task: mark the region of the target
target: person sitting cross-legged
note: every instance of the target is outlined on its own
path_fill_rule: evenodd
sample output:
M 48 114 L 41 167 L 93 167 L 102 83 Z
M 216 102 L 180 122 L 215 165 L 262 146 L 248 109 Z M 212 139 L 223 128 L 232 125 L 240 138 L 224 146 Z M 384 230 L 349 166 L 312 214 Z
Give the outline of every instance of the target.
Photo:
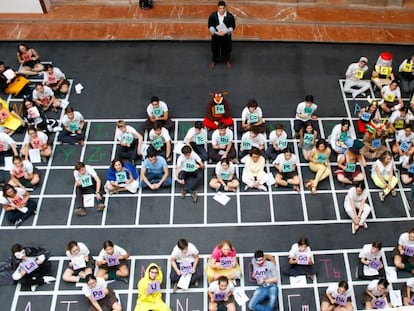
M 200 157 L 191 149 L 191 147 L 186 145 L 181 150 L 182 154 L 178 157 L 177 161 L 176 172 L 176 178 L 177 182 L 181 185 L 181 197 L 184 199 L 187 192 L 190 192 L 192 197 L 193 202 L 196 203 L 198 199 L 198 194 L 196 189 L 198 185 L 201 181 L 203 176 L 202 171 L 204 168 L 204 164 Z
M 111 163 L 111 165 L 108 170 L 107 176 L 107 180 L 105 184 L 104 189 L 111 194 L 117 193 L 123 191 L 128 191 L 132 193 L 136 193 L 139 186 L 138 179 L 139 179 L 139 175 L 134 166 L 127 162 L 125 163 L 119 159 L 114 159 Z
M 163 157 L 158 155 L 152 151 L 147 152 L 147 157 L 142 164 L 141 173 L 140 171 L 141 179 L 141 184 L 142 189 L 149 189 L 155 191 L 163 187 L 167 187 L 171 185 L 172 181 L 169 175 L 169 171 L 167 162 Z

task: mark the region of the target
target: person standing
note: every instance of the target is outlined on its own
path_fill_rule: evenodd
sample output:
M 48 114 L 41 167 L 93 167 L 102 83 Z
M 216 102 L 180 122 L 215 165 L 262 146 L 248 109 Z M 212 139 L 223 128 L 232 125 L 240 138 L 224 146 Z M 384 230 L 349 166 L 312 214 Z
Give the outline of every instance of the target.
M 208 22 L 208 27 L 212 36 L 212 61 L 210 65 L 211 70 L 214 70 L 216 63 L 220 57 L 223 57 L 228 69 L 232 69 L 232 65 L 230 61 L 230 55 L 232 47 L 232 41 L 231 34 L 236 26 L 234 17 L 231 13 L 226 11 L 226 3 L 223 1 L 218 1 L 218 8 L 217 12 L 213 12 L 209 17 Z

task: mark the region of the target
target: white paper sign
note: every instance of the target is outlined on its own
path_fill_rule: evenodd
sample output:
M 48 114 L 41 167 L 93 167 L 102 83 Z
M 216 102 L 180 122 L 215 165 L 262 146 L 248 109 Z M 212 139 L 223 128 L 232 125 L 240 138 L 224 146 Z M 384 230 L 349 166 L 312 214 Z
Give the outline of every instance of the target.
M 291 276 L 289 277 L 290 283 L 292 286 L 305 286 L 307 285 L 306 276 L 304 275 L 300 275 L 295 277 L 293 276 Z
M 13 167 L 13 163 L 12 159 L 14 158 L 11 157 L 4 157 L 5 167 L 4 169 L 7 171 L 11 171 L 11 170 Z
M 84 194 L 83 197 L 83 203 L 84 207 L 94 207 L 94 204 L 95 194 Z
M 75 85 L 75 88 L 76 94 L 81 94 L 81 91 L 85 88 L 82 86 L 83 85 L 79 83 Z
M 189 287 L 192 275 L 193 274 L 185 274 L 181 275 L 179 280 L 177 284 L 178 287 L 184 289 L 188 289 Z
M 40 163 L 41 161 L 40 150 L 38 149 L 29 149 L 29 153 L 30 161 L 33 163 Z
M 4 71 L 3 74 L 8 80 L 10 80 L 14 78 L 15 76 L 16 78 L 16 76 L 15 72 L 11 69 L 8 69 Z
M 221 192 L 218 192 L 218 193 L 214 195 L 213 199 L 215 200 L 224 206 L 229 202 L 230 198 L 230 197 L 225 194 Z
M 181 156 L 182 151 L 181 153 L 182 148 L 186 145 L 184 143 L 180 142 L 179 142 L 174 145 L 174 149 L 173 152 L 177 154 L 180 154 Z
M 233 294 L 234 298 L 239 306 L 241 306 L 245 304 L 249 299 L 249 298 L 244 291 L 244 290 L 239 287 L 235 287 Z

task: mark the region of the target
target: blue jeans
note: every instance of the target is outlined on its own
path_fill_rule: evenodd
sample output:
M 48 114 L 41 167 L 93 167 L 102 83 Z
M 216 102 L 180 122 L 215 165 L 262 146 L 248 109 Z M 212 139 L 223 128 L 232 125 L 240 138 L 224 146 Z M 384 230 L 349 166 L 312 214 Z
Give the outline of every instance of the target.
M 273 311 L 278 297 L 278 287 L 276 284 L 272 284 L 274 285 L 264 286 L 259 286 L 255 291 L 252 297 L 251 298 L 248 306 L 250 310 L 257 311 Z M 267 305 L 265 305 L 261 304 L 267 299 L 268 299 Z

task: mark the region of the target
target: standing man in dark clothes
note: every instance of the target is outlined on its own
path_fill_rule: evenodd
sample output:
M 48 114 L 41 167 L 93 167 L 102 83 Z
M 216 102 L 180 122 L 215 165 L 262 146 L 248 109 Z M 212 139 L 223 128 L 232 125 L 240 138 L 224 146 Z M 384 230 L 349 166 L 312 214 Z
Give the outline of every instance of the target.
M 236 27 L 235 22 L 234 16 L 230 13 L 226 11 L 226 3 L 223 1 L 218 1 L 218 11 L 213 13 L 209 16 L 208 23 L 209 30 L 212 35 L 212 61 L 210 67 L 213 71 L 214 70 L 216 63 L 220 57 L 223 57 L 228 69 L 232 69 L 232 65 L 230 61 L 230 55 L 232 47 L 232 43 L 231 34 Z

